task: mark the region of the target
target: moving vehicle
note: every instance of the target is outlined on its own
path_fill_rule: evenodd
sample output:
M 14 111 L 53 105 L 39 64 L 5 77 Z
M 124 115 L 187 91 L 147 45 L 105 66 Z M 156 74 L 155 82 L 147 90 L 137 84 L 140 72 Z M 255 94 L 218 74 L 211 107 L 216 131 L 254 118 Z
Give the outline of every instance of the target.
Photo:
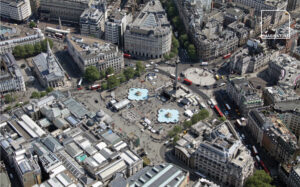
M 224 54 L 223 59 L 227 59 L 231 57 L 231 53 L 229 53 L 225 55 Z
M 130 59 L 131 57 L 131 55 L 126 53 L 125 52 L 123 56 L 125 57 L 123 58 L 127 58 Z
M 229 104 L 225 103 L 225 106 L 227 110 L 231 110 L 231 106 L 230 108 Z
M 240 126 L 242 125 L 241 121 L 238 119 L 237 118 L 236 123 L 239 127 Z
M 183 82 L 187 85 L 192 85 L 192 81 L 190 81 L 190 80 L 185 78 Z
M 63 39 L 61 38 L 63 38 L 63 34 L 59 33 L 55 33 L 55 37 Z
M 100 84 L 95 84 L 91 86 L 90 89 L 92 90 L 96 90 L 100 88 L 101 88 Z
M 214 108 L 216 110 L 220 117 L 223 117 L 224 115 L 221 111 L 217 105 L 215 105 Z
M 256 157 L 255 157 L 258 163 L 260 163 L 260 161 L 261 161 L 259 156 L 257 154 Z
M 202 62 L 201 61 L 200 66 L 208 66 L 208 62 Z
M 255 146 L 253 144 L 252 149 L 255 156 L 256 154 L 257 156 L 258 152 Z
M 77 85 L 77 87 L 78 90 L 82 90 L 82 86 L 81 86 L 83 79 L 81 77 Z

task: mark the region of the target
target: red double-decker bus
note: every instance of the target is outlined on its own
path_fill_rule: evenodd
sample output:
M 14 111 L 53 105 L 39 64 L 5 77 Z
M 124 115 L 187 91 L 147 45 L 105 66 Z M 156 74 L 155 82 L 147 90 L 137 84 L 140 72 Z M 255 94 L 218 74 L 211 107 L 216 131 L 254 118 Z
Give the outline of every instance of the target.
M 131 57 L 131 55 L 129 54 L 124 53 L 123 57 L 124 55 L 124 58 L 126 58 L 130 59 Z
M 217 112 L 218 113 L 220 117 L 221 117 L 225 116 L 223 114 L 217 105 L 214 106 L 214 107 Z
M 192 85 L 192 81 L 190 81 L 190 80 L 185 78 L 183 82 L 188 85 Z
M 231 57 L 231 53 L 229 53 L 225 55 L 224 54 L 223 59 L 227 59 Z

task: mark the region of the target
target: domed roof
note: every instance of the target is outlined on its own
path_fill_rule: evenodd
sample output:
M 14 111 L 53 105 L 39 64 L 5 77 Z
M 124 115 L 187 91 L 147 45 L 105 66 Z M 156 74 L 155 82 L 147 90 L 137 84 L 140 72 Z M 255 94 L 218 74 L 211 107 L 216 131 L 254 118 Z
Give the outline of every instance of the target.
M 97 117 L 98 117 L 102 118 L 105 114 L 103 110 L 101 110 L 96 113 Z
M 93 126 L 95 122 L 93 121 L 95 120 L 89 119 L 87 122 L 88 127 L 89 126 Z

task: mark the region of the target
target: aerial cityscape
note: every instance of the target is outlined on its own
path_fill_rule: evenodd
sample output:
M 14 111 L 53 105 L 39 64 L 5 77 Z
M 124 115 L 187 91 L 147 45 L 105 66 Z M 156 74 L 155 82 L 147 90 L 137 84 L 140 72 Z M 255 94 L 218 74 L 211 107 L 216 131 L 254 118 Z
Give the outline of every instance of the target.
M 300 187 L 300 0 L 0 0 L 0 187 L 288 187 Z

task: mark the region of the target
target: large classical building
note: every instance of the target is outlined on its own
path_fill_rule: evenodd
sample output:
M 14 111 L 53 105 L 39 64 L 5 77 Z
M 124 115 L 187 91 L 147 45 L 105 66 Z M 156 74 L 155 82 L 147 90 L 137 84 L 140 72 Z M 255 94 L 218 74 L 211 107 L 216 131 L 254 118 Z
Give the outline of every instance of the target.
M 104 32 L 104 26 L 105 16 L 103 12 L 98 9 L 94 8 L 88 8 L 81 14 L 79 23 L 80 25 L 80 33 L 83 35 L 91 36 L 99 38 L 101 38 Z
M 19 31 L 19 33 L 15 35 L 16 34 L 4 34 L 8 36 L 4 37 L 2 41 L 0 41 L 0 54 L 10 53 L 13 51 L 14 47 L 19 45 L 34 44 L 40 42 L 45 39 L 44 35 L 40 29 L 35 29 L 35 30 L 27 35 L 22 35 L 21 32 L 23 31 Z M 15 28 L 14 28 L 6 27 L 13 30 L 19 30 Z
M 83 13 L 85 9 L 92 7 L 98 8 L 102 9 L 104 3 L 105 4 L 106 4 L 105 0 L 40 0 L 40 10 L 42 19 L 53 20 L 57 20 L 60 18 L 62 21 L 74 23 L 78 24 L 80 19 L 81 14 Z
M 124 48 L 126 52 L 131 54 L 135 56 L 139 56 L 149 58 L 161 58 L 164 54 L 168 54 L 171 50 L 172 34 L 171 26 L 167 18 L 166 13 L 161 4 L 159 0 L 154 0 L 148 2 L 137 17 L 132 24 L 129 24 L 126 31 L 124 36 L 125 42 Z
M 254 167 L 254 162 L 246 147 L 242 143 L 237 134 L 234 128 L 228 120 L 213 128 L 210 124 L 199 122 L 191 127 L 191 132 L 185 135 L 176 143 L 175 150 L 175 156 L 180 160 L 203 175 L 215 180 L 227 186 L 234 186 L 238 187 L 242 186 L 247 178 L 252 175 Z
M 42 85 L 42 86 L 47 87 L 56 87 L 63 86 L 65 82 L 65 74 L 63 69 L 54 55 L 51 50 L 48 41 L 47 43 L 47 53 L 42 53 L 38 55 L 32 59 L 32 62 L 34 66 L 34 71 L 38 79 Z
M 274 113 L 268 108 L 262 108 L 250 110 L 248 114 L 248 120 L 247 127 L 256 141 L 260 146 L 264 147 L 267 152 L 279 162 L 286 162 L 290 160 L 293 156 L 293 155 L 299 148 L 297 145 L 297 141 L 296 136 L 287 129 L 285 125 L 275 113 Z
M 108 67 L 112 67 L 116 71 L 120 71 L 124 66 L 124 62 L 123 53 L 119 50 L 117 46 L 108 42 L 102 40 L 89 37 L 74 35 L 69 35 L 67 39 L 68 51 L 70 55 L 74 60 L 79 67 L 82 73 L 89 66 L 96 66 L 99 70 L 99 71 L 107 69 Z
M 1 17 L 3 17 L 11 19 L 17 21 L 24 21 L 28 19 L 31 15 L 32 13 L 31 9 L 30 2 L 29 0 L 17 0 L 11 1 L 13 0 L 0 0 L 0 11 Z
M 248 111 L 251 109 L 263 106 L 263 101 L 257 93 L 255 89 L 246 79 L 235 78 L 230 81 L 227 85 L 227 86 L 226 90 L 228 95 L 235 103 L 239 108 L 242 114 L 247 115 Z
M 3 93 L 13 91 L 26 91 L 26 89 L 24 79 L 22 74 L 18 66 L 14 57 L 11 53 L 6 53 L 8 54 L 2 55 L 0 57 L 0 67 L 1 65 L 0 72 L 0 92 Z
M 222 24 L 218 21 L 213 19 L 205 25 L 204 29 L 200 30 L 196 30 L 195 29 L 193 38 L 194 36 L 195 45 L 197 49 L 197 53 L 199 56 L 199 58 L 206 61 L 214 59 L 220 56 L 228 54 L 232 52 L 237 48 L 239 43 L 239 39 L 234 31 L 225 29 L 224 30 Z
M 125 12 L 119 11 L 120 10 L 116 10 L 110 14 L 105 22 L 105 40 L 106 40 L 114 44 L 119 44 L 117 45 L 123 46 L 124 44 L 124 33 L 126 29 L 128 22 L 129 24 L 132 20 L 132 15 Z

